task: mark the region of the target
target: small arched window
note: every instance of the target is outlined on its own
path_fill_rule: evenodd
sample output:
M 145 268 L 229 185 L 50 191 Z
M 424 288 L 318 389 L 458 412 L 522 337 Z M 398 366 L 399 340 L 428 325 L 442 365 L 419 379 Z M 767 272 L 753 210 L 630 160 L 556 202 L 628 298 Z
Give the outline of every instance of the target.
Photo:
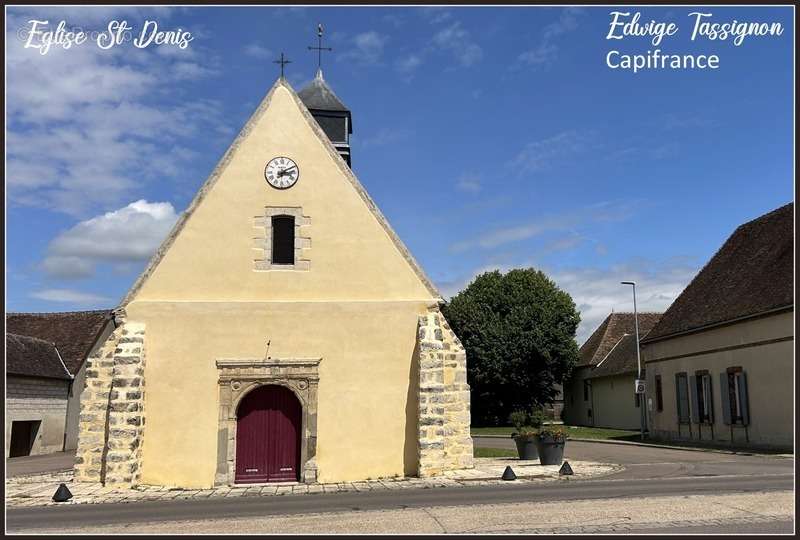
M 271 252 L 272 264 L 282 264 L 293 265 L 295 262 L 295 217 L 287 215 L 279 215 L 271 217 L 272 235 L 272 248 Z

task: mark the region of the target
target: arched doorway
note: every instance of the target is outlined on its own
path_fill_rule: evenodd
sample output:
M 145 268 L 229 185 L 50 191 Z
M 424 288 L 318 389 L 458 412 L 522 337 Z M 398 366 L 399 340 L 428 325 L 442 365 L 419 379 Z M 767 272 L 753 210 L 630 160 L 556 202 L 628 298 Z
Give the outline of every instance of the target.
M 300 464 L 300 436 L 302 428 L 302 407 L 294 393 L 286 387 L 273 385 L 266 385 L 257 388 L 248 393 L 239 404 L 237 412 L 235 481 L 239 483 L 255 483 L 289 481 L 299 480 Z

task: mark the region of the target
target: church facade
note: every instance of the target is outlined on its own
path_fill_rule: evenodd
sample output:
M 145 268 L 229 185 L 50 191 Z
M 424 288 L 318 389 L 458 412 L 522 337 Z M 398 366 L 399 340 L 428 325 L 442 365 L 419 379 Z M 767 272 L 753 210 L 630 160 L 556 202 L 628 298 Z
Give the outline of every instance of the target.
M 75 470 L 76 481 L 99 481 L 109 485 L 147 484 L 203 488 L 212 486 L 286 481 L 333 482 L 400 476 L 434 476 L 446 470 L 473 467 L 465 351 L 438 309 L 442 298 L 350 170 L 351 114 L 319 74 L 299 95 L 282 77 L 273 86 L 115 312 L 118 327 L 89 360 L 81 406 L 80 431 Z

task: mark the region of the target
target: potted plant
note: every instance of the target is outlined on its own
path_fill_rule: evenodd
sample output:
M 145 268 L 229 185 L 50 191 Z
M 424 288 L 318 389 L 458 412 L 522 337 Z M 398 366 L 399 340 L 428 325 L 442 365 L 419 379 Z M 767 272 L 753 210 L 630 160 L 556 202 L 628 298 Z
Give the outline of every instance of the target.
M 537 443 L 538 437 L 538 431 L 541 427 L 543 422 L 543 413 L 538 409 L 534 409 L 531 413 L 521 410 L 514 411 L 509 416 L 509 420 L 515 429 L 511 436 L 515 440 L 520 460 L 532 460 L 537 459 L 538 455 Z
M 563 428 L 554 426 L 548 426 L 539 429 L 536 441 L 537 451 L 541 465 L 558 465 L 562 464 L 566 437 L 566 433 Z

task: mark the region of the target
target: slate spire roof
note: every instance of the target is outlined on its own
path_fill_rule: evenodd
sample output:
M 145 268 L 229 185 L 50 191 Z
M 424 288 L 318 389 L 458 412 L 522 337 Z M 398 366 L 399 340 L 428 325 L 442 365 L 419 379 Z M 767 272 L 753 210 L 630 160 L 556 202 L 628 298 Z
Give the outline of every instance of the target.
M 603 360 L 626 334 L 634 335 L 635 331 L 634 313 L 619 312 L 610 314 L 592 334 L 580 349 L 577 367 L 594 367 Z M 661 313 L 639 312 L 638 316 L 640 341 L 650 331 L 662 315 Z
M 24 336 L 11 333 L 6 333 L 6 373 L 10 375 L 16 375 L 70 380 L 72 378 L 61 358 L 54 343 L 28 336 Z
M 704 327 L 779 310 L 793 308 L 793 202 L 738 227 L 718 251 L 673 303 L 643 342 L 648 342 L 666 338 L 672 335 L 699 330 Z
M 57 347 L 63 361 L 70 373 L 77 374 L 106 324 L 112 318 L 111 310 L 40 313 L 8 313 L 6 317 L 6 329 L 8 333 L 37 338 L 52 343 Z
M 350 112 L 349 110 L 333 91 L 324 79 L 321 69 L 318 69 L 315 77 L 309 84 L 299 91 L 297 95 L 309 110 L 329 111 Z

